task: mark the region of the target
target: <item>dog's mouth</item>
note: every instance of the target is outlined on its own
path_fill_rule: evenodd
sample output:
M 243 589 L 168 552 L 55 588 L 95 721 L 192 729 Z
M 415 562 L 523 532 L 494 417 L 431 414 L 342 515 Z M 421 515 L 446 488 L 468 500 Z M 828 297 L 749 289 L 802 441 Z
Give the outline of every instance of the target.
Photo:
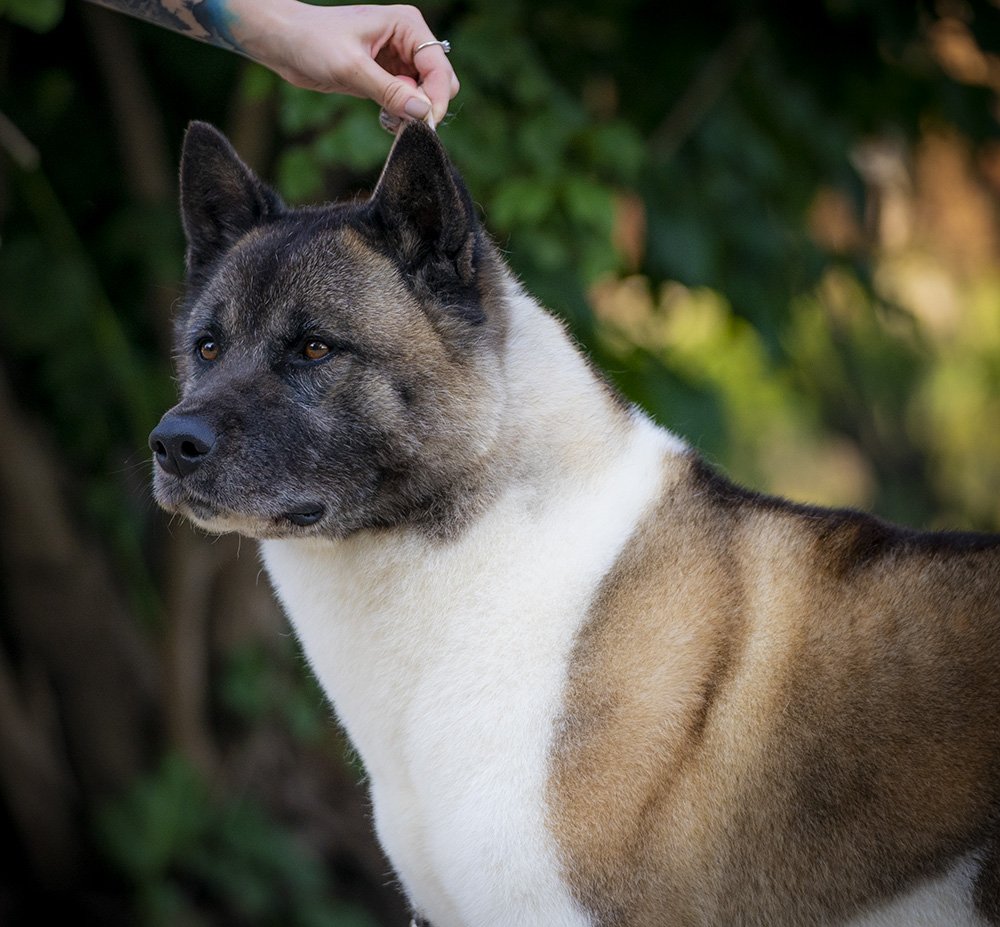
M 283 513 L 280 517 L 299 527 L 309 527 L 318 523 L 322 518 L 325 513 L 325 508 L 321 503 L 315 502 L 305 504 L 294 509 Z
M 308 500 L 285 507 L 268 505 L 268 512 L 255 512 L 242 508 L 236 508 L 194 493 L 185 487 L 180 493 L 169 493 L 170 499 L 159 493 L 161 506 L 186 517 L 203 529 L 217 534 L 235 532 L 257 538 L 270 538 L 299 535 L 299 529 L 311 528 L 322 522 L 327 510 L 324 504 L 316 500 Z

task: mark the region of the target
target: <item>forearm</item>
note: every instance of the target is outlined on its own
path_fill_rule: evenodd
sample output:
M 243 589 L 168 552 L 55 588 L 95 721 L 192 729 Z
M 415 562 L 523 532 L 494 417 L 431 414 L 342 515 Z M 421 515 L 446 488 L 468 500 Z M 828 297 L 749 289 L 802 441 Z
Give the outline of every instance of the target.
M 239 29 L 239 17 L 231 8 L 234 4 L 227 0 L 88 0 L 93 3 L 130 15 L 213 45 L 246 54 L 234 31 Z

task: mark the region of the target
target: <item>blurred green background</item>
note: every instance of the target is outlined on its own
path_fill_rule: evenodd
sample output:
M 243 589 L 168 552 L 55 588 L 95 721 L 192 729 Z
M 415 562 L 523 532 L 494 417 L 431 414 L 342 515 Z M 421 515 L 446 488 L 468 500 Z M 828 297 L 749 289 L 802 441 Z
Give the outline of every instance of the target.
M 51 915 L 82 925 L 404 925 L 408 916 L 372 838 L 360 770 L 272 600 L 251 543 L 206 538 L 159 513 L 150 499 L 147 433 L 174 399 L 168 332 L 184 269 L 175 180 L 180 138 L 189 119 L 206 119 L 225 129 L 242 155 L 292 203 L 336 199 L 370 191 L 390 144 L 372 103 L 295 90 L 241 58 L 73 0 L 0 0 L 0 850 L 0 925 L 34 924 Z M 421 7 L 436 34 L 450 39 L 462 89 L 439 132 L 514 269 L 627 394 L 743 484 L 810 502 L 862 507 L 911 526 L 995 529 L 1000 525 L 1000 138 L 1000 11 L 992 2 L 855 0 L 670 3 L 629 0 L 430 0 Z

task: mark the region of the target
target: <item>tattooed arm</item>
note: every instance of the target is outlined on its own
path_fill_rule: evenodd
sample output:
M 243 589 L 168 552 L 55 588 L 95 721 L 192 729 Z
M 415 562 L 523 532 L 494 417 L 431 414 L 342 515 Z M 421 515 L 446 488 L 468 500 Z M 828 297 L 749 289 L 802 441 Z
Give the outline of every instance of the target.
M 90 0 L 104 6 L 127 13 L 206 42 L 238 52 L 265 65 L 296 86 L 327 92 L 339 92 L 372 99 L 396 117 L 425 119 L 435 125 L 444 117 L 450 100 L 459 90 L 459 83 L 439 44 L 417 50 L 419 45 L 435 40 L 419 11 L 410 6 L 315 6 L 295 0 Z

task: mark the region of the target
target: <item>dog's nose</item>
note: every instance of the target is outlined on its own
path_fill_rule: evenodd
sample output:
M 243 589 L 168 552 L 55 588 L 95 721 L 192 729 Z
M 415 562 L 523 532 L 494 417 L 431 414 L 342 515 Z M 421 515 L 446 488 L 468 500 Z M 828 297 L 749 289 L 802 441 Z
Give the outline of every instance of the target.
M 217 434 L 209 425 L 199 418 L 188 416 L 175 416 L 167 414 L 149 436 L 149 445 L 160 467 L 168 473 L 180 477 L 186 476 L 198 468 L 211 453 L 217 440 Z

